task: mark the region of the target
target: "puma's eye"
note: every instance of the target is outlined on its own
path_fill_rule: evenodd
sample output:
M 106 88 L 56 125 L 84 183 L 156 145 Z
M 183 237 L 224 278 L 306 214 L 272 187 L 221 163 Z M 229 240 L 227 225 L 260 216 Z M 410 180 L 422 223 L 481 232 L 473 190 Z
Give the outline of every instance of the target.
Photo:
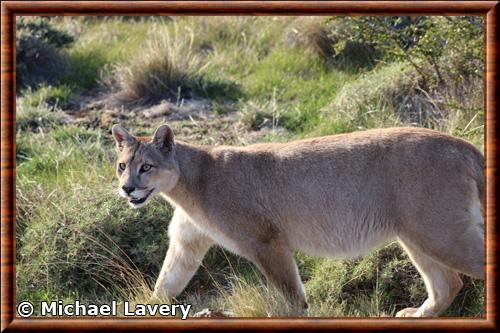
M 140 171 L 142 172 L 146 172 L 150 170 L 151 169 L 151 165 L 147 164 L 146 164 L 142 165 L 142 166 Z
M 122 170 L 122 171 L 126 169 L 126 164 L 124 163 L 119 163 L 119 169 Z

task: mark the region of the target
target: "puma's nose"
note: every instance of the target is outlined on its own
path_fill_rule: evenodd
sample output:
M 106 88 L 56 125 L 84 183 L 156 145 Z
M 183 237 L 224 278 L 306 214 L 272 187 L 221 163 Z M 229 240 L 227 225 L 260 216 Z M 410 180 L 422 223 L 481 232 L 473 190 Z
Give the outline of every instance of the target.
M 121 188 L 125 191 L 127 195 L 134 191 L 136 189 L 133 187 L 124 186 Z

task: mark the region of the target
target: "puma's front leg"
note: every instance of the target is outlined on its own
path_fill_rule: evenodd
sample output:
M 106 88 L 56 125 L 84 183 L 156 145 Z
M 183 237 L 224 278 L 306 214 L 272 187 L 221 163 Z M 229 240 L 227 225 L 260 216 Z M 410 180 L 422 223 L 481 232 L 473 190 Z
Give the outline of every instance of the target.
M 162 297 L 175 297 L 182 292 L 190 280 L 201 263 L 204 256 L 208 250 L 213 245 L 213 241 L 189 221 L 189 217 L 180 209 L 176 209 L 169 227 L 169 247 L 160 273 L 155 286 L 153 298 L 158 299 Z

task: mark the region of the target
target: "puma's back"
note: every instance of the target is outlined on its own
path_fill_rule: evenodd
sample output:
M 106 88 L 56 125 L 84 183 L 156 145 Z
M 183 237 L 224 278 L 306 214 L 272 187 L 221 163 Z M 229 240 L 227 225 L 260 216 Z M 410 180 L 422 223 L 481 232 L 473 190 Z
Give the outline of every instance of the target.
M 257 231 L 266 230 L 286 234 L 293 245 L 309 252 L 332 256 L 356 255 L 382 240 L 392 238 L 400 230 L 412 229 L 416 225 L 423 229 L 428 228 L 427 222 L 419 219 L 422 212 L 440 204 L 444 207 L 456 204 L 457 210 L 465 199 L 472 204 L 482 192 L 483 162 L 480 152 L 467 142 L 431 130 L 398 128 L 383 130 L 378 130 L 297 141 L 284 144 L 264 144 L 241 148 L 217 147 L 207 151 L 207 162 L 203 164 L 197 194 L 209 219 L 222 219 L 230 213 L 256 217 L 250 226 L 246 226 L 244 220 L 233 219 L 232 225 L 240 225 L 242 231 L 250 227 Z M 464 193 L 468 193 L 470 198 L 464 198 Z

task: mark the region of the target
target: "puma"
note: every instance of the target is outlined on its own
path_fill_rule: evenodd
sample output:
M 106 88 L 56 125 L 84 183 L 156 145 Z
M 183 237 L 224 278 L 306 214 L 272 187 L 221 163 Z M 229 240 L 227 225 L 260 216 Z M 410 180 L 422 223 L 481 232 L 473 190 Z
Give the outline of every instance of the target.
M 292 253 L 296 250 L 323 257 L 355 257 L 392 240 L 397 240 L 407 253 L 423 278 L 428 294 L 427 300 L 418 308 L 407 308 L 398 312 L 396 316 L 409 317 L 439 316 L 449 306 L 463 285 L 459 273 L 480 279 L 484 279 L 484 231 L 483 212 L 484 160 L 482 154 L 468 142 L 437 131 L 415 128 L 398 128 L 380 129 L 281 143 L 256 144 L 244 147 L 194 145 L 176 140 L 169 125 L 161 125 L 151 138 L 131 136 L 122 126 L 115 125 L 112 129 L 118 152 L 117 169 L 120 193 L 134 209 L 142 207 L 158 193 L 176 207 L 169 228 L 170 245 L 154 291 L 154 297 L 167 296 L 174 297 L 181 293 L 199 266 L 207 250 L 216 243 L 252 261 L 271 282 L 281 288 L 293 303 L 307 308 L 305 292 Z

